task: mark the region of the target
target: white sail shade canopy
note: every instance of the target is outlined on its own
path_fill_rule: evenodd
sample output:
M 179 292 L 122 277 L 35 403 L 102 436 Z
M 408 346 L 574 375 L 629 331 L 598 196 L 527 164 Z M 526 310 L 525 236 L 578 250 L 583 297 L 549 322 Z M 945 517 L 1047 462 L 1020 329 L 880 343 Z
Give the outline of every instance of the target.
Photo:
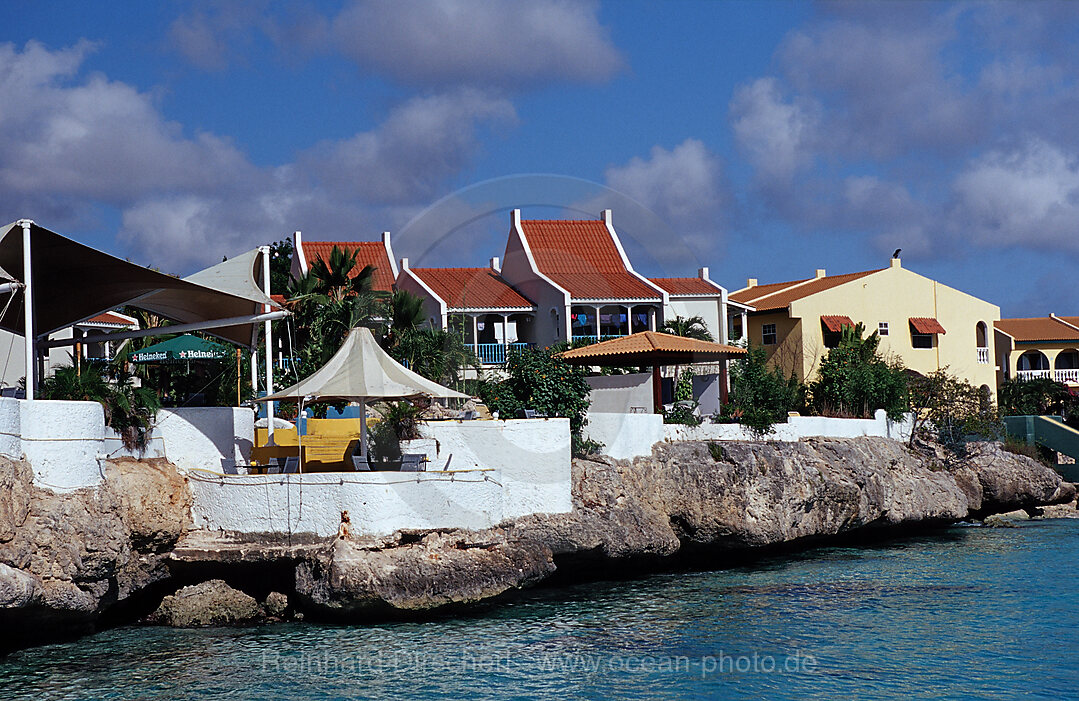
M 458 392 L 427 379 L 399 364 L 378 345 L 369 329 L 360 326 L 350 332 L 341 349 L 321 368 L 307 378 L 292 386 L 262 398 L 257 401 L 302 400 L 306 402 L 317 400 L 366 402 L 375 399 L 406 399 L 422 397 L 469 399 L 469 395 Z
M 33 223 L 30 228 L 32 271 L 34 288 L 34 332 L 40 338 L 105 311 L 126 305 L 137 307 L 180 323 L 191 323 L 235 319 L 259 314 L 270 301 L 255 285 L 254 251 L 182 279 L 126 261 L 77 242 Z M 24 280 L 22 226 L 17 222 L 0 228 L 0 267 L 14 280 Z M 206 332 L 245 348 L 253 345 L 252 323 L 238 323 L 231 326 L 213 328 Z M 22 335 L 24 330 L 23 310 L 13 304 L 0 320 L 0 328 Z

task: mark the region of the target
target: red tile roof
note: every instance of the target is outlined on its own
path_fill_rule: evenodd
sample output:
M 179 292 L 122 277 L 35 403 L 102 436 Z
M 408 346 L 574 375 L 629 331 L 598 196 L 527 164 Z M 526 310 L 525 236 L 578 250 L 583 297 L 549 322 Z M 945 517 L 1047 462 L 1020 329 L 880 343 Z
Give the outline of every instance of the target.
M 722 292 L 713 284 L 699 277 L 686 277 L 682 278 L 649 278 L 652 282 L 672 295 L 718 295 Z
M 590 364 L 602 365 L 603 359 L 620 359 L 625 362 L 627 356 L 641 360 L 663 360 L 666 355 L 671 364 L 678 362 L 704 362 L 734 355 L 743 355 L 748 352 L 742 348 L 658 332 L 645 331 L 561 352 L 560 356 L 572 364 Z
M 837 333 L 841 331 L 844 326 L 849 326 L 854 327 L 854 324 L 850 317 L 841 315 L 822 315 L 820 318 L 825 327 L 828 331 Z
M 533 304 L 510 286 L 496 273 L 489 268 L 410 268 L 411 272 L 417 276 L 453 309 L 485 309 L 534 308 Z
M 135 324 L 130 319 L 111 312 L 104 312 L 88 319 L 87 322 L 99 324 L 112 324 L 124 326 L 127 326 Z
M 995 322 L 995 327 L 1008 334 L 1018 342 L 1078 341 L 1079 341 L 1079 329 L 1073 328 L 1071 324 L 1079 325 L 1079 317 L 1039 317 L 1035 318 L 1022 318 L 1002 319 Z
M 547 276 L 577 299 L 637 299 L 660 300 L 661 294 L 628 271 L 604 222 L 600 220 L 528 220 L 521 222 L 521 226 L 540 272 Z
M 935 318 L 913 317 L 909 319 L 910 326 L 914 328 L 915 332 L 922 334 L 946 334 L 944 327 Z
M 792 302 L 881 271 L 881 269 L 867 271 L 859 272 L 756 286 L 737 291 L 728 295 L 731 300 L 754 307 L 758 312 L 785 308 Z
M 390 292 L 393 288 L 394 282 L 393 268 L 387 254 L 385 245 L 381 242 L 352 242 L 310 241 L 304 240 L 301 244 L 303 248 L 304 257 L 309 267 L 318 259 L 328 260 L 333 246 L 356 251 L 356 265 L 349 277 L 354 277 L 367 265 L 372 265 L 375 269 L 372 282 L 374 291 Z

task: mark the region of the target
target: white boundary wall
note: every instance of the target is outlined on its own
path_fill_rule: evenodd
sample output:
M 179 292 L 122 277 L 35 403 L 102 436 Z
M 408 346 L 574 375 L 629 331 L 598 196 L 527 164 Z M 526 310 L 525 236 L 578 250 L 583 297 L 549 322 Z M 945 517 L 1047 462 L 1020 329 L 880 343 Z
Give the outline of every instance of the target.
M 234 471 L 237 463 L 246 464 L 254 438 L 253 413 L 248 409 L 224 407 L 186 408 L 159 411 L 147 451 L 141 454 L 132 453 L 124 448 L 117 434 L 105 425 L 103 408 L 98 402 L 42 400 L 29 401 L 0 397 L 0 454 L 15 459 L 27 458 L 34 472 L 34 481 L 37 486 L 61 492 L 99 485 L 103 479 L 102 460 L 129 455 L 135 457 L 163 457 L 179 467 Z
M 630 459 L 651 454 L 652 445 L 661 441 L 740 441 L 763 440 L 794 442 L 806 437 L 823 437 L 844 438 L 870 436 L 908 440 L 913 422 L 909 416 L 899 423 L 889 421 L 884 410 L 878 410 L 874 419 L 849 419 L 807 416 L 792 416 L 784 423 L 776 424 L 768 435 L 758 436 L 739 424 L 712 424 L 707 419 L 699 426 L 694 427 L 677 424 L 664 424 L 660 414 L 613 414 L 589 413 L 585 435 L 604 444 L 603 452 L 617 459 Z
M 572 511 L 569 419 L 496 421 L 432 422 L 421 426 L 422 438 L 402 444 L 403 453 L 425 453 L 430 461 L 424 473 L 385 472 L 231 476 L 195 471 L 188 474 L 195 528 L 253 533 L 310 533 L 328 537 L 337 533 L 346 510 L 353 535 L 387 535 L 402 529 L 462 528 L 487 529 L 509 519 L 533 513 L 567 513 Z

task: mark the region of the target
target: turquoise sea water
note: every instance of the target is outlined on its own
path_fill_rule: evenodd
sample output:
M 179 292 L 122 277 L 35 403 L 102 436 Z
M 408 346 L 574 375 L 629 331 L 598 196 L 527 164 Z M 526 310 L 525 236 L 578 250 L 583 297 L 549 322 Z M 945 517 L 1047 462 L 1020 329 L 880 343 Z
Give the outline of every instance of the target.
M 1079 520 L 1030 522 L 1012 530 L 963 527 L 869 547 L 829 547 L 719 571 L 666 573 L 628 582 L 594 583 L 532 591 L 517 600 L 469 615 L 428 622 L 368 626 L 270 625 L 240 629 L 182 630 L 128 627 L 63 644 L 22 651 L 0 659 L 0 697 L 47 699 L 264 699 L 403 698 L 428 699 L 515 699 L 532 698 L 661 699 L 690 698 L 1079 699 Z

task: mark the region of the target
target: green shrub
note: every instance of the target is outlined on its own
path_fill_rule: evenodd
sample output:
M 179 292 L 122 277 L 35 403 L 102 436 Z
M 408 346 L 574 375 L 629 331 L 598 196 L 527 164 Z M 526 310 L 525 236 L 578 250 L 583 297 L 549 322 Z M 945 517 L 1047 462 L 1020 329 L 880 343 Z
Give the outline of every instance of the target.
M 842 330 L 839 345 L 829 350 L 821 362 L 817 378 L 808 388 L 815 411 L 825 416 L 872 418 L 876 410 L 884 409 L 892 420 L 900 420 L 909 407 L 907 376 L 901 363 L 884 359 L 878 352 L 880 339 L 876 332 L 863 339 L 864 325 L 860 323 L 854 327 L 844 326 Z
M 122 372 L 119 366 L 86 363 L 78 370 L 74 367 L 59 367 L 52 376 L 45 378 L 40 382 L 38 395 L 41 399 L 56 400 L 97 401 L 102 405 L 106 424 L 119 434 L 125 447 L 131 450 L 145 450 L 154 419 L 161 405 L 156 393 L 147 387 L 136 387 L 131 376 Z
M 913 375 L 910 380 L 910 398 L 914 421 L 910 443 L 912 447 L 916 439 L 933 439 L 954 454 L 960 456 L 967 455 L 967 443 L 973 440 L 997 440 L 1003 435 L 1003 427 L 988 395 L 979 388 L 959 378 L 949 374 L 945 368 L 926 375 Z
M 747 357 L 731 363 L 731 388 L 730 401 L 718 416 L 713 417 L 714 422 L 736 421 L 759 434 L 768 434 L 774 424 L 786 420 L 789 412 L 802 410 L 805 402 L 805 387 L 793 374 L 786 379 L 778 368 L 768 369 L 766 362 L 766 352 L 762 346 L 749 345 Z
M 699 426 L 704 420 L 695 414 L 696 402 L 682 402 L 676 403 L 670 410 L 664 410 L 664 423 L 671 424 L 679 424 L 691 426 Z
M 586 381 L 584 368 L 565 363 L 552 348 L 511 349 L 504 366 L 507 379 L 479 386 L 481 397 L 492 412 L 497 410 L 502 418 L 515 418 L 525 409 L 531 409 L 551 417 L 564 417 L 570 420 L 571 433 L 579 442 L 589 404 L 590 387 Z
M 1052 415 L 1069 417 L 1079 417 L 1079 398 L 1071 394 L 1065 384 L 1046 378 L 1037 378 L 1029 380 L 1011 379 L 1002 384 L 999 391 L 999 399 L 1000 413 L 1005 416 L 1022 415 Z

